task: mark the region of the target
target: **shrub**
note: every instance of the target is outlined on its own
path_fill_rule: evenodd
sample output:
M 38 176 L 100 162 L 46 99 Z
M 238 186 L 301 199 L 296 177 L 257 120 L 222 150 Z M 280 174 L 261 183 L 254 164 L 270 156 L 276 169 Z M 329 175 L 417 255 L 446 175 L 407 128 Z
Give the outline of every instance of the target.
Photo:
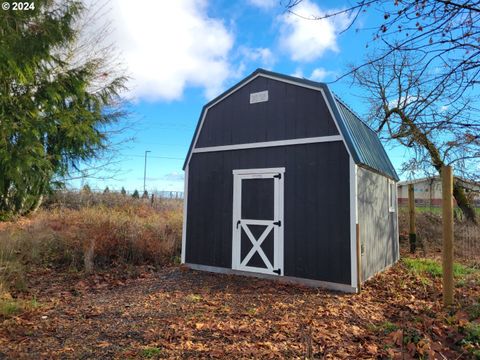
M 25 272 L 24 265 L 50 266 L 59 269 L 72 269 L 92 271 L 95 267 L 104 268 L 123 263 L 160 265 L 173 262 L 180 252 L 182 225 L 182 213 L 180 203 L 171 204 L 160 209 L 156 209 L 140 201 L 131 201 L 109 207 L 102 204 L 74 209 L 62 207 L 53 207 L 41 210 L 23 224 L 19 223 L 8 226 L 0 232 L 0 286 L 21 290 Z

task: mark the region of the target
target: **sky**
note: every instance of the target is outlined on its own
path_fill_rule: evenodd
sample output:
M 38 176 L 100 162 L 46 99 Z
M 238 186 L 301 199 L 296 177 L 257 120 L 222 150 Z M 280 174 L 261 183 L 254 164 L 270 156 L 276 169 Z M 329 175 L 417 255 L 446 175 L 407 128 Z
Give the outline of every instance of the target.
M 347 7 L 348 2 L 303 0 L 295 9 L 296 16 L 285 11 L 285 0 L 247 0 L 243 1 L 205 0 L 181 0 L 169 1 L 147 0 L 111 0 L 100 20 L 111 23 L 110 41 L 116 46 L 130 80 L 126 83 L 129 89 L 124 95 L 128 101 L 130 129 L 113 140 L 120 142 L 127 138 L 135 138 L 119 148 L 111 168 L 116 168 L 116 172 L 96 174 L 95 178 L 87 178 L 70 183 L 70 187 L 79 187 L 86 183 L 94 189 L 103 189 L 107 186 L 111 189 L 143 190 L 144 174 L 144 153 L 148 150 L 146 185 L 148 191 L 183 191 L 183 163 L 203 105 L 254 71 L 260 68 L 322 82 L 332 82 L 346 71 L 348 65 L 360 61 L 366 53 L 366 45 L 372 37 L 371 31 L 367 30 L 370 20 L 367 14 L 357 21 L 354 27 L 342 33 L 349 21 L 346 15 L 319 21 L 307 19 Z M 333 91 L 361 116 L 368 111 L 365 101 L 348 80 L 330 84 Z M 390 147 L 386 149 L 397 170 L 408 154 L 403 149 Z

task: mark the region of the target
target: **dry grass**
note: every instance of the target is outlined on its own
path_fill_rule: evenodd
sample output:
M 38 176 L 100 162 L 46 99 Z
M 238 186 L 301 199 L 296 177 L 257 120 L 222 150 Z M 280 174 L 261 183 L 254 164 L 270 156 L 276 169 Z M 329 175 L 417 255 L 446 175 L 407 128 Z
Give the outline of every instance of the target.
M 49 208 L 40 210 L 32 216 L 9 223 L 0 224 L 0 297 L 12 291 L 23 291 L 26 287 L 25 275 L 27 270 L 31 271 L 37 267 L 45 267 L 54 268 L 59 271 L 84 271 L 89 272 L 114 266 L 126 264 L 137 265 L 142 264 L 161 265 L 174 262 L 178 259 L 181 245 L 182 217 L 181 202 L 173 200 L 164 200 L 154 208 L 148 203 L 114 194 L 112 202 L 107 205 L 104 201 L 106 197 L 102 195 L 102 200 L 86 206 L 69 206 L 78 202 L 49 204 Z

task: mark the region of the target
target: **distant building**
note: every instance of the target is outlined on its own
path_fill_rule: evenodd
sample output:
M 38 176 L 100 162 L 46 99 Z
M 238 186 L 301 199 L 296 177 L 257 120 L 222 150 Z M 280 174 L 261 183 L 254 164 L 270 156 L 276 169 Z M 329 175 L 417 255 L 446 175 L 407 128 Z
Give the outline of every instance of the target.
M 408 205 L 408 185 L 413 183 L 414 187 L 415 201 L 417 205 L 426 206 L 441 206 L 442 200 L 442 188 L 441 179 L 438 175 L 433 177 L 429 177 L 399 182 L 397 186 L 398 202 L 399 205 Z M 465 189 L 467 196 L 472 197 L 475 206 L 480 207 L 480 183 L 475 183 L 475 182 L 462 179 L 456 177 L 456 180 L 460 182 L 461 186 Z

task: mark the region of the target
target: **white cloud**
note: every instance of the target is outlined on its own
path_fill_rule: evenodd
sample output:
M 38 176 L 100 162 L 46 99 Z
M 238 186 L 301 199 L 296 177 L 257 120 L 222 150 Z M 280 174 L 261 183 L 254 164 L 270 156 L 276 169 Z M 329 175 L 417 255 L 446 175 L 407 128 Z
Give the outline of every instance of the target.
M 271 50 L 267 48 L 261 48 L 263 47 L 256 48 L 252 48 L 243 46 L 239 48 L 239 54 L 242 59 L 242 62 L 248 61 L 249 62 L 254 62 L 263 66 L 269 67 L 273 65 L 276 61 Z
M 294 73 L 290 74 L 295 77 L 302 78 L 304 77 L 303 72 L 304 71 L 300 68 L 296 68 L 294 72 Z
M 309 78 L 315 81 L 324 81 L 326 77 L 328 77 L 331 73 L 331 72 L 325 69 L 320 67 L 321 68 L 315 68 L 312 72 Z
M 318 20 L 319 17 L 325 15 L 325 12 L 309 0 L 304 0 L 292 9 L 293 13 L 285 13 L 279 17 L 281 29 L 281 36 L 280 43 L 281 47 L 288 52 L 292 60 L 297 61 L 312 61 L 318 59 L 328 50 L 336 52 L 339 51 L 336 39 L 338 31 L 342 30 L 348 22 L 348 17 L 341 14 L 331 18 Z M 337 11 L 330 8 L 329 13 Z
M 249 3 L 254 6 L 258 7 L 262 9 L 267 9 L 265 10 L 271 9 L 277 5 L 278 4 L 278 0 L 248 0 Z
M 220 92 L 226 79 L 231 76 L 231 66 L 228 57 L 234 42 L 234 37 L 221 20 L 207 16 L 206 0 L 181 0 L 169 1 L 147 0 L 142 1 L 118 0 L 111 3 L 114 32 L 114 39 L 123 54 L 127 68 L 132 80 L 129 84 L 133 97 L 138 98 L 173 100 L 181 98 L 184 90 L 187 86 L 203 87 L 207 97 L 211 98 Z
M 298 66 L 292 74 L 292 76 L 302 78 L 306 78 L 311 80 L 320 82 L 324 81 L 327 77 L 333 74 L 335 73 L 326 69 L 321 67 L 317 68 L 316 68 L 311 72 L 310 76 L 305 76 L 302 69 Z

